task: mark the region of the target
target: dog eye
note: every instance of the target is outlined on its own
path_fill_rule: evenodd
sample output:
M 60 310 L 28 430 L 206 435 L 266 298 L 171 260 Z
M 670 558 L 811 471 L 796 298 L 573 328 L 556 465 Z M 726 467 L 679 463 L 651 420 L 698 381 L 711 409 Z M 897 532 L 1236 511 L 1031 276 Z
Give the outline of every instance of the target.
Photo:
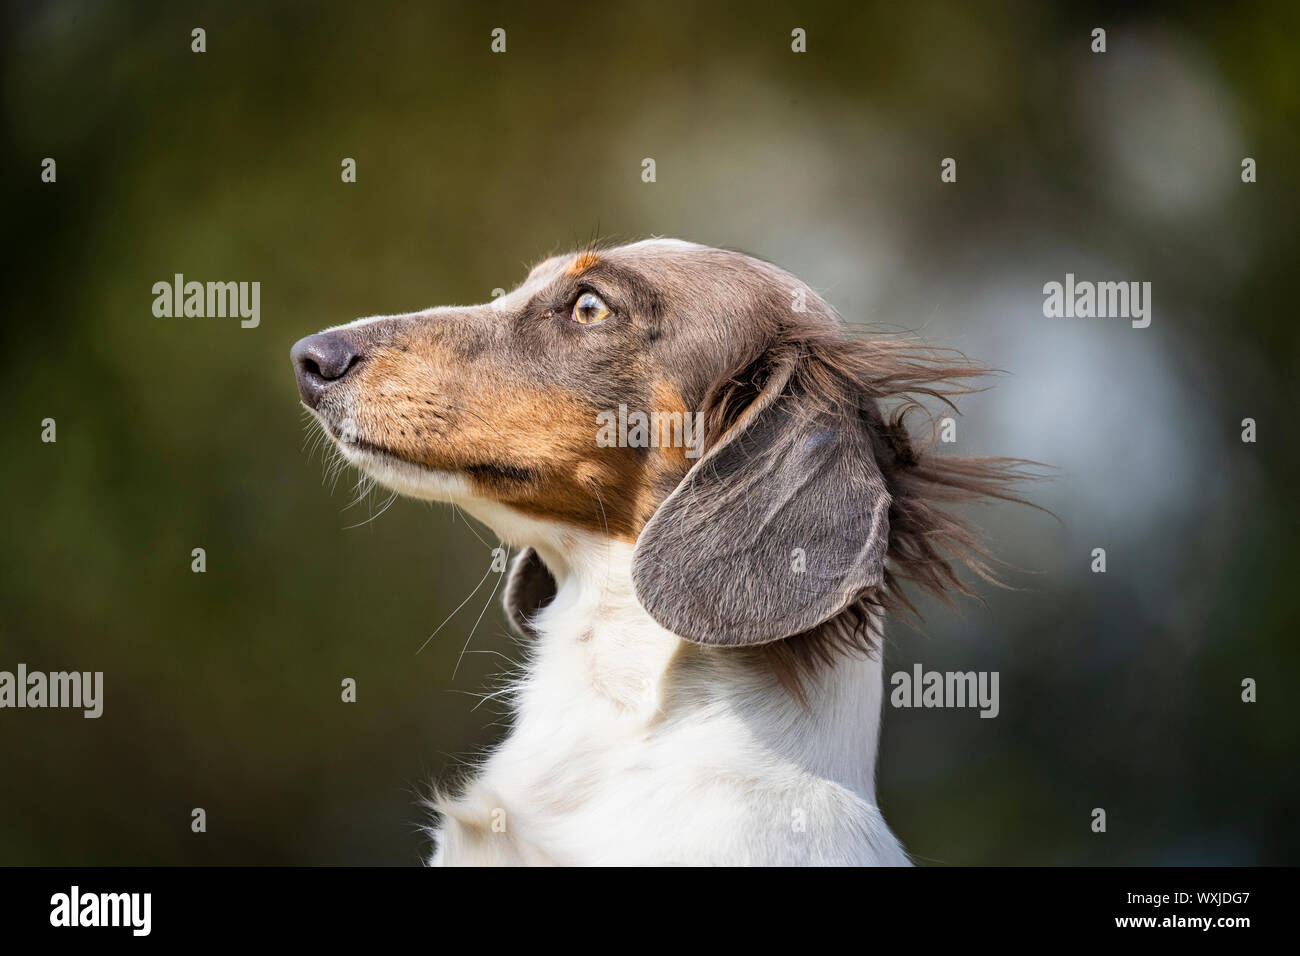
M 604 321 L 612 312 L 601 298 L 591 291 L 583 293 L 575 303 L 572 314 L 572 320 L 580 324 L 594 324 Z

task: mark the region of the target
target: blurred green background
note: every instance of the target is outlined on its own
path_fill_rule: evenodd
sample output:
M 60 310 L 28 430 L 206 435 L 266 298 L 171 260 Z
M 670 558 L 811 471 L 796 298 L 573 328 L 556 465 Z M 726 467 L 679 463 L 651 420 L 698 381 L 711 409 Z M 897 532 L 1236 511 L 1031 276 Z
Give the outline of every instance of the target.
M 1062 522 L 1008 505 L 975 511 L 1021 588 L 947 610 L 929 601 L 920 631 L 891 624 L 886 669 L 999 670 L 1002 715 L 983 721 L 972 711 L 886 710 L 879 781 L 885 817 L 919 861 L 952 864 L 1300 863 L 1295 423 L 1297 196 L 1300 66 L 1296 4 L 1172 4 L 1137 14 L 1124 4 L 672 4 L 103 3 L 86 1 L 6 5 L 2 72 L 5 213 L 4 454 L 0 459 L 0 668 L 103 670 L 104 717 L 68 711 L 0 711 L 0 864 L 416 863 L 427 848 L 417 794 L 503 733 L 505 713 L 480 697 L 519 656 L 495 600 L 451 674 L 489 590 L 483 587 L 420 654 L 415 651 L 487 571 L 493 537 L 439 508 L 402 500 L 368 524 L 382 497 L 350 505 L 350 475 L 331 490 L 319 455 L 310 455 L 287 352 L 299 336 L 357 316 L 484 300 L 521 280 L 531 262 L 591 239 L 667 235 L 744 249 L 777 261 L 819 288 L 848 320 L 960 348 L 1008 372 L 964 407 L 957 450 L 1035 458 L 1059 469 L 1032 494 Z M 1042 317 L 1042 283 L 1079 278 L 1153 282 L 1153 325 Z M 151 285 L 180 272 L 193 279 L 261 282 L 261 324 L 153 317 Z M 1108 573 L 1089 573 L 1092 548 L 1107 548 Z M 941 158 L 958 160 L 958 183 L 939 182 Z M 1238 440 L 1245 416 L 1259 421 L 1258 444 Z M 357 679 L 358 703 L 339 703 L 342 678 Z M 1258 680 L 1259 703 L 1240 702 L 1242 678 Z M 1090 832 L 1091 808 L 1108 810 L 1108 833 Z M 191 548 L 207 549 L 207 573 L 190 573 Z M 192 807 L 206 808 L 208 833 L 190 832 Z M 57 184 L 39 181 L 42 158 L 57 159 Z M 492 28 L 507 29 L 507 53 L 489 52 Z M 1107 29 L 1107 53 L 1089 52 L 1092 28 Z M 1240 182 L 1244 156 L 1258 160 L 1258 183 Z M 792 28 L 807 30 L 808 53 L 790 52 Z M 340 182 L 342 158 L 357 159 L 358 182 Z M 57 444 L 39 441 L 43 418 L 57 419 Z M 190 52 L 192 28 L 207 30 L 207 53 Z M 657 160 L 657 183 L 640 181 L 642 158 Z

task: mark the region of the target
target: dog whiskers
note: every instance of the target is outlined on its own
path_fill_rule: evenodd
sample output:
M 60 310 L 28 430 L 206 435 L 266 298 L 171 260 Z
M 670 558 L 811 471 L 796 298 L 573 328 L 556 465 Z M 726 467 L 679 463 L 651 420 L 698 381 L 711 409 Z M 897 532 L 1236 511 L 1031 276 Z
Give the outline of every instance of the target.
M 470 593 L 444 620 L 417 650 L 416 654 L 420 653 L 428 644 L 465 605 L 476 594 L 483 584 L 493 572 L 490 565 L 489 568 L 480 581 Z
M 498 579 L 494 587 L 469 634 L 453 669 L 452 678 L 454 680 L 477 627 L 482 620 L 488 608 L 494 599 L 501 582 L 505 578 L 507 571 L 503 570 L 498 572 Z M 506 553 L 506 564 L 508 568 L 509 554 L 508 547 Z M 491 573 L 491 567 L 488 572 Z
M 387 497 L 377 511 L 372 511 L 369 517 L 353 525 L 346 526 L 343 530 L 349 530 L 361 527 L 374 521 L 385 513 L 393 504 L 399 496 L 398 492 L 394 491 Z M 366 491 L 372 490 L 374 486 Z
M 465 516 L 463 510 L 454 501 L 451 505 L 454 515 L 458 516 L 475 537 L 485 548 L 491 548 L 477 531 L 471 523 Z

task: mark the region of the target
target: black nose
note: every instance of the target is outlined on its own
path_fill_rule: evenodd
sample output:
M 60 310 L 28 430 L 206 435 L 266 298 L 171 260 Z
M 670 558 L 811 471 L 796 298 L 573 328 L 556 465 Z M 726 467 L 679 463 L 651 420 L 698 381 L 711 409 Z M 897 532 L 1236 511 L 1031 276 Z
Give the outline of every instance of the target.
M 309 406 L 315 408 L 330 386 L 343 379 L 361 358 L 361 351 L 343 332 L 328 332 L 310 335 L 298 341 L 291 349 L 291 359 L 295 367 L 297 381 L 302 399 Z

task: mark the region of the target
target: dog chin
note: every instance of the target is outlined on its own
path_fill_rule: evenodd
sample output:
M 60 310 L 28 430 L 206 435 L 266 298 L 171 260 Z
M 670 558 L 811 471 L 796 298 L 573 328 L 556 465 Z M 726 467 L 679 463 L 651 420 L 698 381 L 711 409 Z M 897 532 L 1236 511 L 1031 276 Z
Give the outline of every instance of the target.
M 474 496 L 465 478 L 453 472 L 414 464 L 385 453 L 340 442 L 339 447 L 348 462 L 390 489 L 413 498 L 446 503 L 464 503 Z

